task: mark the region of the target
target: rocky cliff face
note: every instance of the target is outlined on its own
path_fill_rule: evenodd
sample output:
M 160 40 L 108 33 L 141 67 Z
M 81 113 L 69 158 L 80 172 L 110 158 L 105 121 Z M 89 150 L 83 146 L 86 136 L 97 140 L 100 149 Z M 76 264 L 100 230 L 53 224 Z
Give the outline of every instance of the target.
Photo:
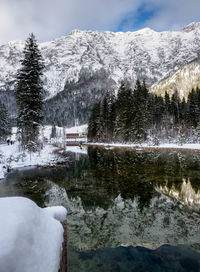
M 171 96 L 177 90 L 181 98 L 185 97 L 187 100 L 187 97 L 192 88 L 195 89 L 198 87 L 200 88 L 200 59 L 198 59 L 186 65 L 185 65 L 177 70 L 177 71 L 170 76 L 164 79 L 153 85 L 150 89 L 151 92 L 164 96 L 166 90 Z
M 67 99 L 70 104 L 74 98 L 74 93 L 82 92 L 86 93 L 87 101 L 99 99 L 106 91 L 115 90 L 118 86 L 120 81 L 125 79 L 129 81 L 134 85 L 136 78 L 145 79 L 148 85 L 152 85 L 175 71 L 182 66 L 196 59 L 200 56 L 200 23 L 192 23 L 179 32 L 165 31 L 167 32 L 156 32 L 148 28 L 143 29 L 135 32 L 117 33 L 110 32 L 86 31 L 74 30 L 68 36 L 59 38 L 51 42 L 43 43 L 39 45 L 45 61 L 44 80 L 44 87 L 47 93 L 47 99 L 54 98 L 58 93 L 67 92 L 70 85 L 71 94 Z M 9 91 L 14 89 L 15 78 L 18 67 L 19 69 L 24 43 L 17 41 L 0 46 L 0 91 Z M 83 80 L 87 87 L 80 87 L 80 84 Z M 103 76 L 103 87 L 99 81 L 99 74 L 101 81 Z M 86 100 L 82 102 L 85 105 Z M 97 82 L 98 88 L 96 86 Z

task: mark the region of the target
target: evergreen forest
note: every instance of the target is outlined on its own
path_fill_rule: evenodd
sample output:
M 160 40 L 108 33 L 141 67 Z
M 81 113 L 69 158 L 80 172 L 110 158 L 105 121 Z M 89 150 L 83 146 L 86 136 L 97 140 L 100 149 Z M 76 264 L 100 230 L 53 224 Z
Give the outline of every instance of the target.
M 188 142 L 193 143 L 200 143 L 200 89 L 192 89 L 188 96 L 187 102 L 184 97 L 181 101 L 177 91 L 170 97 L 167 91 L 163 97 L 150 93 L 145 83 L 137 80 L 134 91 L 124 83 L 121 84 L 116 97 L 114 95 L 106 94 L 102 101 L 94 105 L 89 121 L 88 130 L 88 138 L 90 142 L 108 142 L 141 143 L 145 142 L 150 144 L 157 145 L 162 142 L 183 144 Z

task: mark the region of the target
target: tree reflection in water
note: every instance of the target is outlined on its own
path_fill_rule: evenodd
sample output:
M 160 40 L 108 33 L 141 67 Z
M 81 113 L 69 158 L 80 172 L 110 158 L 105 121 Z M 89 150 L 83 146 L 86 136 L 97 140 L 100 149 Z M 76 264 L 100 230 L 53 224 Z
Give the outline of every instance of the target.
M 76 155 L 69 154 L 70 159 L 68 165 L 54 169 L 33 169 L 13 172 L 7 178 L 6 182 L 0 185 L 0 195 L 24 195 L 36 201 L 40 206 L 63 205 L 68 209 L 68 223 L 69 243 L 72 247 L 82 251 L 105 248 L 115 248 L 122 245 L 129 246 L 140 246 L 151 249 L 156 249 L 166 243 L 172 245 L 185 244 L 196 250 L 200 251 L 200 219 L 199 215 L 200 209 L 200 153 L 194 153 L 171 151 L 152 151 L 109 149 L 88 147 L 88 155 L 80 155 L 77 159 Z M 97 256 L 101 260 L 100 256 L 108 253 L 118 258 L 118 251 L 95 251 L 86 255 L 78 253 L 75 249 L 70 249 L 70 259 L 78 264 L 80 260 L 87 259 L 88 256 Z M 195 267 L 196 263 L 184 258 L 178 260 L 186 267 L 188 262 Z M 145 257 L 155 260 L 154 253 L 159 254 L 159 250 Z M 135 255 L 139 254 L 138 248 L 132 248 Z M 170 271 L 187 271 L 182 268 L 178 270 Z M 70 269 L 72 271 L 75 266 L 72 265 Z M 80 270 L 84 272 L 93 270 Z M 175 254 L 182 255 L 172 250 Z M 105 271 L 103 269 L 93 271 Z M 124 264 L 125 259 L 121 258 Z

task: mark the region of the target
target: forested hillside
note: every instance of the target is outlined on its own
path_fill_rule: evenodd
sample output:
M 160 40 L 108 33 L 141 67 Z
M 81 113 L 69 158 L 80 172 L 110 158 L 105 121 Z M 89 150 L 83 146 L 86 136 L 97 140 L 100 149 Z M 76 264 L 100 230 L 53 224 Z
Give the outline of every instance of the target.
M 181 101 L 176 91 L 171 97 L 166 92 L 164 97 L 149 93 L 148 89 L 144 81 L 142 85 L 138 79 L 134 91 L 123 83 L 119 89 L 117 97 L 107 94 L 102 101 L 94 106 L 89 120 L 88 135 L 89 140 L 93 142 L 113 142 L 134 142 L 136 143 L 149 142 L 155 145 L 159 144 L 160 141 L 165 142 L 177 142 L 181 144 L 188 142 L 200 142 L 200 89 L 193 90 L 189 93 L 187 101 L 183 98 Z
M 101 101 L 105 94 L 109 90 L 112 94 L 114 90 L 114 81 L 108 77 L 104 69 L 102 69 L 92 75 L 88 74 L 87 70 L 82 69 L 82 72 L 79 81 L 77 82 L 66 83 L 63 91 L 54 97 L 44 102 L 44 119 L 45 124 L 55 124 L 61 126 L 73 126 L 76 119 L 78 122 L 78 124 L 82 124 L 87 123 L 93 106 L 95 103 Z

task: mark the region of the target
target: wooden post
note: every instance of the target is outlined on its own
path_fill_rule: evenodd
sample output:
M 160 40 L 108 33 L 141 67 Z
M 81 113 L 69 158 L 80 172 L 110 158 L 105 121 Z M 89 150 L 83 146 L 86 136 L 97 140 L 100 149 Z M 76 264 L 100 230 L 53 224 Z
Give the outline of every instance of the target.
M 67 252 L 68 254 L 67 243 L 67 222 L 66 221 L 62 222 L 62 223 L 64 231 L 64 237 L 62 253 L 60 261 L 60 267 L 59 272 L 68 272 L 68 256 Z

